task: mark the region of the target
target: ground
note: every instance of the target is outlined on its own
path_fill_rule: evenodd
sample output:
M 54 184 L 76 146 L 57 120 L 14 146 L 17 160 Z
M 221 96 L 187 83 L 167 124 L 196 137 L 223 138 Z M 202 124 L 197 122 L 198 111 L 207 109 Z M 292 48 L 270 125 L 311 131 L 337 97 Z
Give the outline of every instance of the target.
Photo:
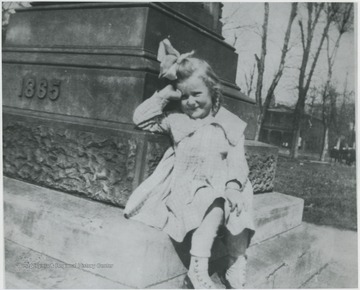
M 356 189 L 356 167 L 337 163 L 315 163 L 310 160 L 293 160 L 287 157 L 279 156 L 275 181 L 274 190 L 280 192 L 299 197 L 305 199 L 304 215 L 303 220 L 315 224 L 332 226 L 341 229 L 357 230 Z
M 293 160 L 284 156 L 279 156 L 275 181 L 275 186 L 274 190 L 276 191 L 303 198 L 305 202 L 304 206 L 303 221 L 315 224 L 320 225 L 319 230 L 325 226 L 329 231 L 329 244 L 326 248 L 333 257 L 332 261 L 326 265 L 321 270 L 302 286 L 302 288 L 340 288 L 357 287 L 358 283 L 357 246 L 357 234 L 356 165 L 350 166 L 332 162 L 320 163 L 316 162 L 316 156 L 304 156 L 298 160 Z

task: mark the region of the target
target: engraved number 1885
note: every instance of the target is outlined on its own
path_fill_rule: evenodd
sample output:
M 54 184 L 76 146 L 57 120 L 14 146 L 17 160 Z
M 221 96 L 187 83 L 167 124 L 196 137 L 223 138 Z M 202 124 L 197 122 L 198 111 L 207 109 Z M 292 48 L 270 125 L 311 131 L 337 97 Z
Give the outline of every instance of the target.
M 25 96 L 25 97 L 30 98 L 34 97 L 35 93 L 39 99 L 44 99 L 47 95 L 50 99 L 50 100 L 54 101 L 59 97 L 60 93 L 60 85 L 61 81 L 60 80 L 52 79 L 49 83 L 47 79 L 43 78 L 38 82 L 38 86 L 36 86 L 37 83 L 35 78 L 33 77 L 29 77 L 25 79 L 24 79 L 22 83 L 22 90 L 20 96 L 20 97 Z

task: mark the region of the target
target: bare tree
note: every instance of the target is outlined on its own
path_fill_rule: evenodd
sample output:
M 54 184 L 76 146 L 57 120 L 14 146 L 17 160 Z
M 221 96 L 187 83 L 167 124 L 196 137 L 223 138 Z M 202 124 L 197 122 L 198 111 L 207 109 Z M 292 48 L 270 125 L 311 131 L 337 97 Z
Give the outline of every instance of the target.
M 225 32 L 230 36 L 231 34 L 232 38 L 227 38 L 227 40 L 231 45 L 235 47 L 239 38 L 240 35 L 245 31 L 251 31 L 255 29 L 256 25 L 250 24 L 241 23 L 241 18 L 236 17 L 236 13 L 240 10 L 240 7 L 234 9 L 231 14 L 226 17 L 222 18 L 223 27 L 222 28 L 223 33 Z
M 303 51 L 300 69 L 298 87 L 298 99 L 296 104 L 294 113 L 292 145 L 290 155 L 293 159 L 298 157 L 298 142 L 300 135 L 300 126 L 304 113 L 305 101 L 311 82 L 324 40 L 328 34 L 329 29 L 334 17 L 332 14 L 328 14 L 322 33 L 321 37 L 314 56 L 312 60 L 310 59 L 311 47 L 313 43 L 314 33 L 325 5 L 332 5 L 329 3 L 306 3 L 307 11 L 307 22 L 305 30 L 303 21 L 299 19 L 299 24 L 301 35 L 301 42 Z M 310 65 L 310 69 L 308 73 L 307 72 L 308 65 Z
M 346 76 L 343 93 L 337 93 L 337 102 L 335 110 L 331 111 L 332 116 L 331 121 L 329 125 L 329 145 L 337 144 L 339 139 L 347 140 L 346 141 L 350 147 L 354 147 L 355 137 L 355 108 L 354 91 L 348 91 L 347 86 L 347 76 Z M 330 83 L 329 93 L 328 93 L 331 97 L 331 89 L 334 87 Z
M 249 74 L 249 78 L 245 72 L 245 81 L 247 92 L 247 96 L 250 96 L 251 92 L 253 88 L 253 82 L 255 71 L 256 65 L 255 63 L 252 69 Z
M 266 113 L 269 107 L 274 96 L 274 92 L 282 76 L 285 66 L 285 62 L 287 53 L 289 49 L 289 42 L 291 34 L 292 26 L 294 20 L 297 14 L 297 3 L 292 3 L 287 29 L 285 34 L 283 47 L 282 50 L 281 57 L 278 69 L 271 84 L 269 88 L 263 104 L 260 108 L 260 111 L 257 122 L 257 130 L 255 136 L 255 140 L 259 140 L 260 132 L 264 122 Z
M 325 156 L 328 150 L 329 139 L 330 123 L 336 124 L 337 114 L 338 114 L 337 109 L 337 100 L 339 95 L 334 86 L 330 83 L 326 83 L 323 89 L 322 94 L 322 121 L 324 129 L 323 133 L 322 144 L 322 149 L 320 155 L 320 161 L 325 161 Z
M 261 55 L 260 59 L 255 53 L 255 57 L 257 65 L 258 74 L 256 88 L 255 96 L 257 104 L 258 104 L 261 110 L 262 107 L 262 96 L 261 98 L 263 83 L 263 78 L 265 67 L 265 60 L 267 49 L 266 50 L 267 38 L 268 23 L 269 15 L 269 3 L 265 1 L 264 6 L 264 20 L 262 28 L 262 38 L 261 51 Z
M 332 123 L 334 130 L 334 134 L 338 137 L 342 135 L 346 129 L 350 122 L 354 121 L 354 125 L 355 123 L 355 106 L 353 96 L 355 95 L 353 90 L 349 92 L 347 86 L 348 78 L 348 74 L 347 72 L 346 77 L 346 78 L 344 82 L 344 91 L 343 89 L 341 104 L 339 104 L 339 112 L 337 116 L 339 118 L 335 118 L 333 123 Z
M 343 135 L 344 136 L 348 136 L 347 141 L 349 146 L 354 148 L 355 146 L 355 105 L 354 98 L 355 94 L 353 90 L 349 92 L 344 90 L 342 104 L 340 108 L 339 115 L 338 113 L 339 118 L 336 119 L 336 126 L 334 132 L 336 129 L 336 137 Z
M 320 156 L 320 160 L 323 162 L 328 151 L 328 144 L 329 130 L 330 124 L 336 117 L 337 110 L 336 109 L 336 98 L 337 94 L 330 92 L 330 88 L 332 77 L 334 64 L 336 59 L 337 52 L 340 45 L 340 42 L 342 35 L 351 29 L 353 20 L 352 14 L 353 8 L 353 3 L 332 3 L 328 5 L 326 12 L 327 17 L 327 21 L 332 21 L 328 19 L 333 16 L 334 22 L 338 30 L 338 35 L 336 39 L 334 47 L 331 50 L 330 45 L 330 40 L 329 35 L 326 35 L 326 46 L 328 70 L 327 75 L 327 79 L 323 90 L 322 97 L 323 110 L 322 111 L 322 120 L 324 128 L 323 140 L 323 144 L 322 149 Z

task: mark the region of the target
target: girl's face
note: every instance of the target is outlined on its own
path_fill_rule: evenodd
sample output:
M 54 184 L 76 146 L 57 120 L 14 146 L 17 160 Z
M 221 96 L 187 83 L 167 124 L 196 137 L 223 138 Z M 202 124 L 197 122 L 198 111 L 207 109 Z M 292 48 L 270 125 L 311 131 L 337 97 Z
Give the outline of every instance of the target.
M 204 118 L 209 115 L 212 109 L 212 99 L 209 90 L 203 81 L 199 76 L 194 75 L 189 78 L 179 83 L 176 88 L 182 92 L 181 101 L 181 110 L 191 118 L 193 119 Z

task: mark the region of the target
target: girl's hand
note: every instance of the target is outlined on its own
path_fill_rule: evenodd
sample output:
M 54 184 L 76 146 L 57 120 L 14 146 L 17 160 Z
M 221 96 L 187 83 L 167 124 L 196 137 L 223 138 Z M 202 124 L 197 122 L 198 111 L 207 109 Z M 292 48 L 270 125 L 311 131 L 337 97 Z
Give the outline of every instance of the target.
M 225 192 L 225 196 L 229 204 L 230 208 L 230 212 L 234 212 L 236 209 L 236 214 L 238 217 L 243 210 L 247 211 L 248 210 L 246 202 L 245 202 L 243 197 L 242 199 L 242 193 L 240 190 L 232 188 L 226 188 Z
M 182 93 L 179 89 L 175 90 L 174 87 L 170 84 L 168 85 L 158 92 L 162 97 L 168 100 L 180 100 L 182 95 Z

